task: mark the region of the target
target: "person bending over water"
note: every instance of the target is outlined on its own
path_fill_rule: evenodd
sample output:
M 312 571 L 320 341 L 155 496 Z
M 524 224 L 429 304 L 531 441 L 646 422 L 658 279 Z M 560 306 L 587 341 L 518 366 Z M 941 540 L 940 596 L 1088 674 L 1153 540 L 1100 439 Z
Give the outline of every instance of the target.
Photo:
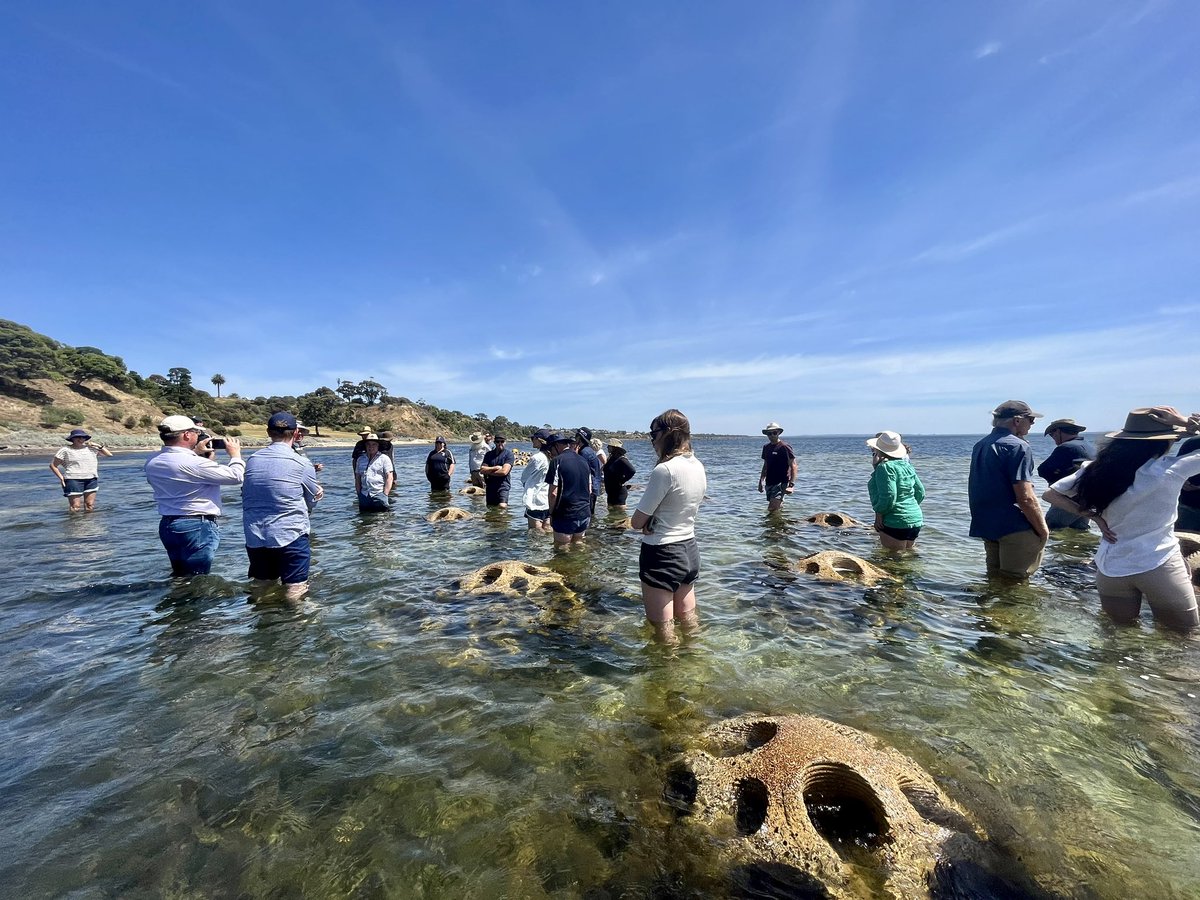
M 669 409 L 654 419 L 650 426 L 650 435 L 658 460 L 631 521 L 632 528 L 642 532 L 639 571 L 646 615 L 662 639 L 671 640 L 674 636 L 673 620 L 688 626 L 696 621 L 694 584 L 699 575 L 700 563 L 694 528 L 697 513 L 707 486 L 705 468 L 692 452 L 690 424 L 686 416 L 676 409 Z
M 1200 453 L 1182 457 L 1165 457 L 1173 442 L 1185 432 L 1200 433 L 1200 412 L 1187 417 L 1168 406 L 1134 409 L 1128 414 L 1124 429 L 1107 435 L 1113 440 L 1098 453 L 1094 462 L 1085 463 L 1077 472 L 1053 484 L 1042 497 L 1058 509 L 1096 521 L 1103 537 L 1095 557 L 1097 586 L 1103 611 L 1119 622 L 1132 622 L 1139 616 L 1142 599 L 1146 599 L 1157 622 L 1183 630 L 1200 625 L 1196 596 L 1178 541 L 1173 532 L 1181 486 L 1189 477 L 1200 474 Z
M 865 442 L 872 450 L 873 473 L 868 483 L 868 490 L 875 517 L 874 526 L 883 548 L 893 550 L 912 550 L 923 524 L 923 517 L 920 506 L 925 496 L 925 489 L 908 459 L 909 453 L 899 434 L 892 431 L 883 431 Z

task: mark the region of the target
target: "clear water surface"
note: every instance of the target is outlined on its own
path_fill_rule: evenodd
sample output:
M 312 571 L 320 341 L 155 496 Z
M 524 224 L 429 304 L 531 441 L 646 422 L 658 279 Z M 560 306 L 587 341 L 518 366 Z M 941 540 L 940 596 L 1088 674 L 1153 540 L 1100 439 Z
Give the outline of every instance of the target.
M 727 864 L 714 844 L 681 831 L 662 793 L 670 760 L 711 722 L 745 712 L 816 714 L 871 731 L 923 764 L 1047 888 L 1065 897 L 1200 897 L 1200 641 L 1144 625 L 1119 629 L 1100 619 L 1088 564 L 1095 538 L 1054 539 L 1041 574 L 1029 586 L 995 587 L 982 578 L 982 547 L 965 537 L 968 437 L 916 438 L 914 461 L 929 490 L 919 556 L 897 560 L 880 552 L 868 530 L 825 530 L 803 521 L 814 511 L 841 511 L 867 520 L 868 454 L 859 438 L 798 439 L 801 479 L 780 516 L 768 517 L 756 486 L 759 439 L 707 440 L 697 446 L 711 485 L 700 523 L 702 629 L 675 648 L 656 644 L 640 613 L 635 535 L 595 526 L 583 551 L 556 555 L 545 536 L 528 534 L 519 510 L 485 512 L 478 499 L 453 496 L 475 519 L 433 526 L 424 517 L 448 498 L 430 498 L 421 472 L 426 448 L 398 448 L 399 499 L 391 513 L 361 517 L 355 509 L 348 450 L 314 451 L 328 494 L 313 517 L 315 569 L 311 596 L 299 606 L 249 600 L 237 490 L 226 490 L 223 543 L 213 574 L 184 584 L 170 581 L 140 454 L 102 461 L 99 511 L 71 517 L 43 458 L 0 459 L 0 881 L 5 896 L 613 897 L 722 896 Z M 462 596 L 455 579 L 487 562 L 524 559 L 559 570 L 578 593 L 578 601 Z M 800 556 L 831 547 L 865 556 L 900 578 L 878 588 L 820 583 L 790 567 Z M 642 486 L 651 466 L 648 446 L 630 446 Z

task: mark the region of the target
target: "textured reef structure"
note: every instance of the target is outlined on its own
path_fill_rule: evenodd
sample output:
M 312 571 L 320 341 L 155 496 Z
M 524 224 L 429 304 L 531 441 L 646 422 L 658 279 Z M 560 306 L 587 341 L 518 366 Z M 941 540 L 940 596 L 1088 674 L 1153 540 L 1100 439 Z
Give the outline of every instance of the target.
M 688 814 L 686 821 L 719 837 L 721 849 L 741 865 L 740 872 L 790 896 L 842 898 L 876 896 L 906 898 L 958 897 L 965 871 L 977 885 L 1003 889 L 1002 897 L 1031 895 L 990 872 L 998 856 L 988 848 L 986 833 L 938 787 L 933 778 L 912 760 L 862 731 L 812 716 L 751 716 L 719 722 L 702 733 L 702 748 L 683 754 L 673 769 L 666 793 Z
M 426 518 L 428 522 L 434 523 L 450 521 L 459 521 L 472 518 L 472 514 L 465 510 L 454 507 L 443 507 L 429 514 Z
M 460 582 L 462 589 L 471 594 L 501 594 L 512 597 L 523 596 L 548 589 L 560 592 L 566 596 L 575 596 L 561 575 L 549 569 L 523 562 L 510 560 L 489 564 L 463 577 Z
M 890 574 L 858 557 L 837 551 L 823 551 L 800 560 L 795 564 L 798 570 L 825 580 L 836 581 L 857 581 L 869 586 L 884 580 L 895 580 Z
M 806 522 L 824 527 L 841 528 L 861 527 L 864 524 L 844 513 L 832 512 L 821 512 L 807 517 Z

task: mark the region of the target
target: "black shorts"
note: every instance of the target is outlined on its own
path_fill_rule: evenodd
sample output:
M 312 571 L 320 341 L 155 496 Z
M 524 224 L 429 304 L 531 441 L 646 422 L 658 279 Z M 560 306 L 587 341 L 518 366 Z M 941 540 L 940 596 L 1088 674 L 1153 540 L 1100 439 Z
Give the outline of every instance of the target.
M 451 484 L 451 480 L 449 476 L 432 476 L 428 478 L 432 491 L 446 491 L 450 489 Z
M 628 487 L 623 486 L 613 489 L 607 489 L 607 502 L 609 506 L 624 506 L 627 502 L 629 491 Z
M 893 528 L 885 526 L 881 526 L 876 529 L 880 532 L 900 541 L 915 541 L 921 530 L 921 526 L 906 528 Z
M 642 543 L 639 559 L 639 575 L 642 582 L 651 587 L 675 592 L 682 586 L 692 584 L 697 580 L 700 569 L 697 541 L 693 538 L 682 542 L 657 545 Z

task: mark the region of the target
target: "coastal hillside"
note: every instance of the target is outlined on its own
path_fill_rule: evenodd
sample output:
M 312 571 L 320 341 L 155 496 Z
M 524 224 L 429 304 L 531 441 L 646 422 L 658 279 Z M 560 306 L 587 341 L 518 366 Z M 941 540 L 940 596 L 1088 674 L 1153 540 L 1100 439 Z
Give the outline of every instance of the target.
M 244 397 L 235 392 L 221 396 L 226 380 L 222 375 L 196 376 L 186 367 L 173 367 L 165 374 L 142 375 L 128 368 L 123 359 L 97 348 L 68 346 L 16 322 L 0 319 L 0 446 L 30 449 L 60 445 L 63 430 L 82 425 L 117 448 L 157 445 L 156 423 L 164 416 L 177 413 L 203 417 L 212 432 L 248 438 L 264 437 L 263 424 L 273 411 L 293 411 L 322 438 L 349 439 L 361 428 L 394 432 L 398 437 L 431 440 L 438 435 L 461 441 L 475 431 L 526 433 L 536 427 L 482 413 L 472 415 L 392 394 L 387 386 L 371 380 L 360 382 L 339 381 L 334 387 L 322 386 L 299 396 Z M 216 396 L 194 384 L 198 380 L 215 388 Z

